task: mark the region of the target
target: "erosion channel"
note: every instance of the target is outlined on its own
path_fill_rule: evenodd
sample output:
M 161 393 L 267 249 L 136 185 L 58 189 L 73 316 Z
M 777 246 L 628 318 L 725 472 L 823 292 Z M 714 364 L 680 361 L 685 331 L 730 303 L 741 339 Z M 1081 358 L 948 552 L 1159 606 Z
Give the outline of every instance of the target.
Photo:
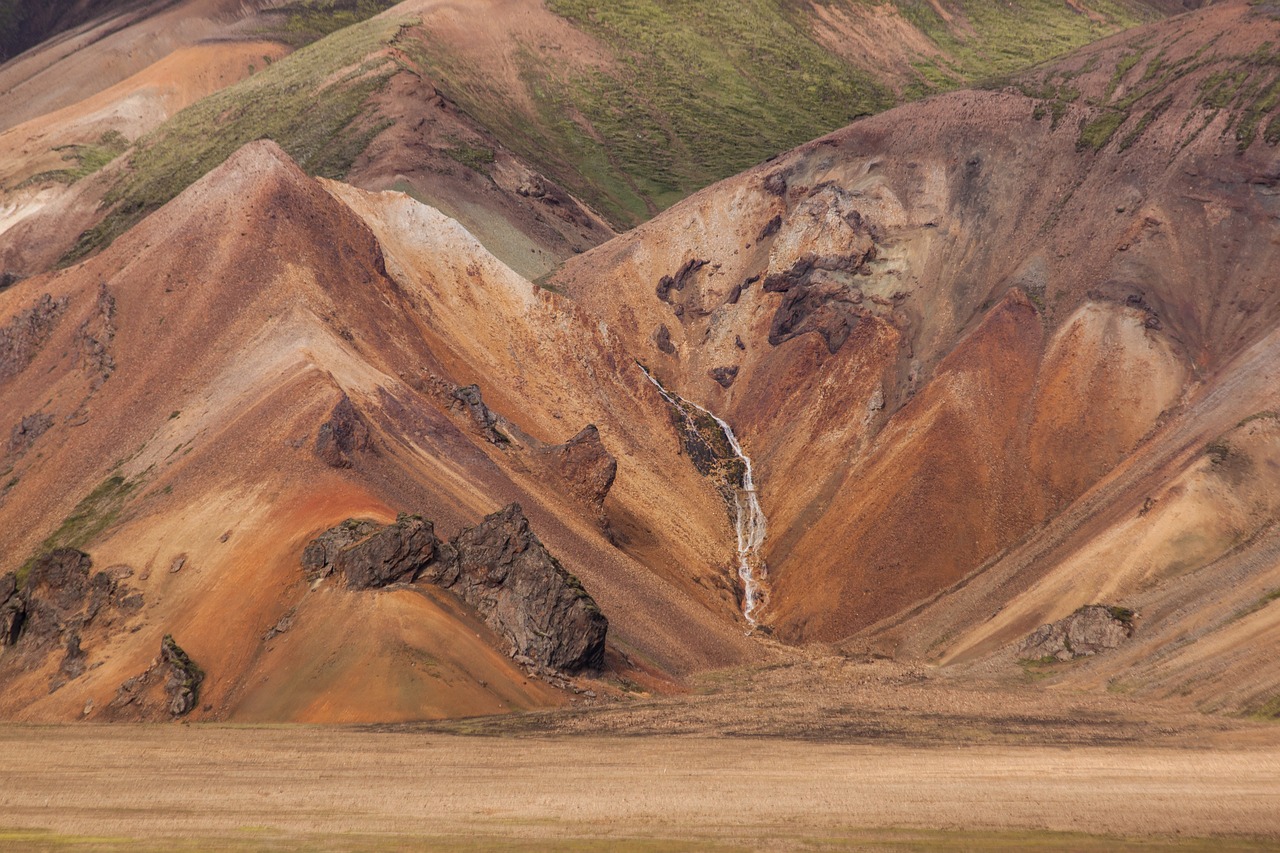
M 766 599 L 765 580 L 768 571 L 761 550 L 767 531 L 767 521 L 758 499 L 751 459 L 745 452 L 729 424 L 707 409 L 667 390 L 644 365 L 639 365 L 646 378 L 655 386 L 666 401 L 681 418 L 691 456 L 703 474 L 720 477 L 727 502 L 732 499 L 737 540 L 738 576 L 741 582 L 743 615 L 753 630 L 758 624 L 758 614 Z M 706 418 L 713 423 L 718 436 L 708 436 Z M 724 454 L 716 446 L 719 438 L 726 444 L 731 454 Z M 711 460 L 726 457 L 734 464 L 716 465 Z M 704 446 L 708 452 L 699 455 L 691 444 Z

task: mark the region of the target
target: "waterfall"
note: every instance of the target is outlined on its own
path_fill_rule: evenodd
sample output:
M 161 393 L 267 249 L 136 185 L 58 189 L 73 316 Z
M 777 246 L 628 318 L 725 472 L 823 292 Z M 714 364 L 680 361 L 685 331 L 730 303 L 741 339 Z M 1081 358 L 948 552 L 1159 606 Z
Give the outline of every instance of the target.
M 657 388 L 665 400 L 684 416 L 687 430 L 697 430 L 684 406 L 691 406 L 712 418 L 722 431 L 734 453 L 743 466 L 741 485 L 733 484 L 738 565 L 738 574 L 743 590 L 743 616 L 753 628 L 758 624 L 756 613 L 764 602 L 763 580 L 768 571 L 761 552 L 767 529 L 767 521 L 758 501 L 751 459 L 745 452 L 729 424 L 708 409 L 670 393 L 643 365 L 639 365 L 646 378 Z

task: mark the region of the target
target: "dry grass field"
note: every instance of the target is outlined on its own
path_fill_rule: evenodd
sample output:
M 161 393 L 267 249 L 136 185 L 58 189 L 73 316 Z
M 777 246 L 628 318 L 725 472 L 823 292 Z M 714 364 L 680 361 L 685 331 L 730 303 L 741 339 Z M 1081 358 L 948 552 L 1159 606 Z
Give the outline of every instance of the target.
M 718 672 L 681 697 L 637 697 L 554 712 L 402 726 L 62 725 L 0 726 L 0 850 L 98 850 L 133 849 L 755 850 L 1251 850 L 1280 848 L 1280 726 L 1107 698 L 1067 695 L 1004 682 L 955 684 L 885 662 L 836 668 L 820 664 Z

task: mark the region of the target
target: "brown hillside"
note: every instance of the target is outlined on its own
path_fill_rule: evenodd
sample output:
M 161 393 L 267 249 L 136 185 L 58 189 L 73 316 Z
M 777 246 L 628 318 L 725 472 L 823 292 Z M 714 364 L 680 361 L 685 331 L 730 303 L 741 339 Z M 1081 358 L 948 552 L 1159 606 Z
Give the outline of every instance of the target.
M 35 720 L 156 716 L 114 701 L 122 684 L 146 669 L 169 633 L 207 673 L 195 719 L 357 721 L 459 716 L 568 704 L 582 691 L 673 689 L 684 675 L 780 654 L 762 635 L 946 665 L 946 676 L 1017 674 L 1014 647 L 1035 628 L 1094 603 L 1133 609 L 1133 637 L 1118 651 L 1082 662 L 1025 664 L 1053 686 L 1184 698 L 1207 710 L 1272 714 L 1280 667 L 1271 657 L 1277 625 L 1280 320 L 1280 195 L 1280 14 L 1265 4 L 1224 3 L 1115 37 L 992 89 L 938 96 L 863 120 L 696 194 L 640 227 L 573 258 L 535 286 L 508 257 L 543 265 L 609 233 L 601 220 L 567 194 L 521 194 L 542 178 L 513 153 L 465 165 L 442 147 L 493 142 L 431 81 L 397 73 L 375 95 L 398 119 L 354 164 L 350 183 L 310 179 L 273 141 L 252 142 L 87 262 L 0 290 L 0 479 L 1 577 L 58 545 L 82 549 L 116 581 L 101 616 L 55 650 L 4 652 L 0 716 Z M 445 538 L 512 502 L 610 620 L 607 668 L 599 679 L 543 682 L 501 654 L 502 642 L 469 606 L 422 584 L 357 591 L 303 577 L 299 557 L 311 538 L 351 516 L 390 522 L 402 511 L 423 514 Z M 674 392 L 727 419 L 750 457 L 768 527 L 763 631 L 746 637 L 730 494 L 698 470 L 738 471 L 709 457 L 729 444 L 706 415 L 669 406 L 640 365 Z M 492 27 L 574 48 L 553 18 L 536 15 Z M 389 18 L 385 60 L 397 68 L 415 33 Z M 441 20 L 467 20 L 449 4 L 418 3 Z M 324 444 L 345 428 L 360 440 Z
M 710 189 L 564 267 L 554 280 L 612 327 L 681 391 L 727 417 L 756 461 L 771 533 L 766 546 L 774 597 L 767 619 L 788 640 L 839 639 L 953 585 L 1073 506 L 1074 502 L 1136 452 L 1165 445 L 1160 428 L 1206 393 L 1220 405 L 1232 360 L 1273 330 L 1280 313 L 1273 280 L 1280 263 L 1276 240 L 1276 57 L 1280 20 L 1266 7 L 1226 3 L 1092 46 L 1003 90 L 941 96 L 866 120 Z M 956 624 L 980 625 L 1003 603 L 1008 588 L 990 585 L 983 601 L 946 595 L 911 628 L 944 643 Z M 1119 581 L 1117 587 L 1045 594 L 1044 604 L 999 635 L 1005 643 L 1088 600 L 1134 589 Z M 1213 412 L 1218 431 L 1269 404 L 1261 398 Z M 707 262 L 672 289 L 658 284 L 690 260 Z M 720 367 L 738 368 L 732 386 L 723 389 L 709 374 Z
M 471 617 L 419 592 L 350 593 L 325 586 L 309 594 L 298 559 L 308 539 L 348 516 L 390 519 L 398 511 L 420 512 L 446 534 L 515 499 L 523 505 L 541 539 L 590 590 L 611 621 L 611 644 L 635 679 L 648 667 L 668 674 L 742 659 L 748 647 L 733 624 L 736 605 L 726 583 L 729 533 L 723 504 L 666 440 L 666 410 L 611 337 L 560 298 L 537 290 L 486 254 L 457 224 L 403 196 L 370 196 L 341 185 L 318 186 L 269 143 L 251 145 L 92 262 L 53 276 L 28 280 L 0 294 L 0 321 L 8 343 L 0 376 L 6 411 L 48 428 L 9 446 L 0 514 L 10 535 L 5 570 L 17 569 L 52 534 L 85 546 L 97 567 L 129 566 L 127 584 L 146 602 L 125 632 L 102 624 L 80 637 L 89 671 L 58 689 L 58 654 L 11 673 L 0 713 L 33 720 L 105 713 L 122 681 L 145 670 L 163 634 L 172 633 L 208 675 L 198 715 L 213 718 L 347 720 L 474 714 L 565 701 L 492 651 L 494 639 L 471 629 Z M 616 548 L 595 511 L 550 476 L 538 447 L 568 438 L 591 421 L 618 462 L 618 476 L 604 507 Z M 314 452 L 317 432 L 344 393 L 372 429 L 372 445 L 345 469 L 333 469 Z M 509 440 L 492 445 L 447 391 L 477 381 Z M 271 641 L 262 639 L 294 607 L 296 627 Z M 377 649 L 399 649 L 376 666 L 352 665 Z

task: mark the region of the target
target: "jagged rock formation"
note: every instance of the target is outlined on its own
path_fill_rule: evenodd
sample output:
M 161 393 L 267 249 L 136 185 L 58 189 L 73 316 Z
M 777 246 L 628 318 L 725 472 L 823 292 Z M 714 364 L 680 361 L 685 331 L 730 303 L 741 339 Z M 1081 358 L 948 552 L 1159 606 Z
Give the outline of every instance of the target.
M 1089 656 L 1116 648 L 1131 636 L 1134 630 L 1134 612 L 1125 608 L 1101 605 L 1088 605 L 1077 610 L 1065 618 L 1041 627 L 1027 637 L 1018 650 L 1018 657 L 1025 660 L 1053 659 L 1063 661 Z
M 307 545 L 302 556 L 302 567 L 308 580 L 313 581 L 329 576 L 336 568 L 337 561 L 342 550 L 364 539 L 380 529 L 381 525 L 371 520 L 350 519 L 326 531 Z
M 310 579 L 341 572 L 351 589 L 366 589 L 421 580 L 449 590 L 475 609 L 489 625 L 509 642 L 513 658 L 567 672 L 601 668 L 608 622 L 584 587 L 550 554 L 530 528 L 519 504 L 511 504 L 443 545 L 436 539 L 431 522 L 402 514 L 394 524 L 381 526 L 369 521 L 349 520 L 314 539 L 303 553 L 303 568 Z
M 90 573 L 92 562 L 88 554 L 72 549 L 65 548 L 52 551 L 33 562 L 26 585 L 17 593 L 21 598 L 21 626 L 16 639 L 27 652 L 43 652 L 76 634 L 96 617 L 105 605 L 111 602 L 117 590 L 116 580 L 107 572 Z
M 617 475 L 617 460 L 610 454 L 601 441 L 598 428 L 592 423 L 563 444 L 547 446 L 538 451 L 550 464 L 555 473 L 565 482 L 570 494 L 587 504 L 598 513 L 602 513 L 604 501 Z
M 315 452 L 325 463 L 335 468 L 351 468 L 355 452 L 370 451 L 372 444 L 369 428 L 346 394 L 344 393 L 332 412 L 328 421 L 321 425 L 318 431 L 315 444 Z
M 161 643 L 161 660 L 170 668 L 164 687 L 169 700 L 168 709 L 173 716 L 180 716 L 188 713 L 196 706 L 199 696 L 199 690 L 204 678 L 203 671 L 176 642 L 172 635 L 166 634 Z
M 765 292 L 785 294 L 776 310 L 769 332 L 769 344 L 777 346 L 799 335 L 811 332 L 821 335 L 830 354 L 835 354 L 844 344 L 863 313 L 864 296 L 855 277 L 865 272 L 867 264 L 877 257 L 874 232 L 854 205 L 850 192 L 837 185 L 831 184 L 816 189 L 800 203 L 786 221 L 785 229 L 770 223 L 762 233 L 762 239 L 776 233 L 763 286 Z
M 336 572 L 342 575 L 349 589 L 375 589 L 399 582 L 409 583 L 415 580 L 435 555 L 437 542 L 432 523 L 417 516 L 401 514 L 394 524 L 383 525 L 367 520 L 349 519 L 312 540 L 304 551 L 302 564 L 308 580 L 327 577 Z
M 56 649 L 63 648 L 63 655 L 51 686 L 54 691 L 68 680 L 79 677 L 85 671 L 86 651 L 82 646 L 83 638 L 91 626 L 109 629 L 116 618 L 137 612 L 143 604 L 141 594 L 128 592 L 111 572 L 103 571 L 91 573 L 92 562 L 90 556 L 75 549 L 61 548 L 47 553 L 32 563 L 25 584 L 20 585 L 14 572 L 0 577 L 0 645 L 15 647 L 14 665 L 26 668 L 38 667 Z M 105 613 L 106 619 L 97 618 Z
M 166 634 L 161 641 L 159 654 L 144 672 L 123 682 L 107 710 L 107 719 L 139 718 L 148 720 L 166 712 L 173 718 L 187 715 L 197 707 L 205 673 L 178 644 L 171 634 Z
M 512 643 L 514 653 L 547 666 L 571 672 L 602 667 L 608 621 L 578 580 L 565 569 L 532 532 L 519 504 L 512 504 L 455 537 L 440 563 L 429 570 L 428 579 L 450 590 L 477 609 L 491 626 Z
M 33 305 L 14 316 L 4 327 L 0 327 L 0 382 L 19 373 L 29 364 L 45 341 L 49 338 L 66 308 L 66 298 L 55 299 L 47 292 Z
M 501 418 L 484 403 L 479 385 L 471 385 L 458 388 L 450 393 L 455 405 L 469 415 L 476 428 L 489 443 L 497 445 L 507 444 L 511 440 L 498 427 Z

